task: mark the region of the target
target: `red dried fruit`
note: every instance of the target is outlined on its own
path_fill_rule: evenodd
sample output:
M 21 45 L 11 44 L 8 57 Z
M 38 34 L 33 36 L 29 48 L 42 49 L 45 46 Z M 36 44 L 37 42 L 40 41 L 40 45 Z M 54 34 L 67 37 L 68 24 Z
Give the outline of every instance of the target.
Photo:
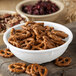
M 59 8 L 56 4 L 51 2 L 50 0 L 44 1 L 41 0 L 39 1 L 34 5 L 26 5 L 24 6 L 23 4 L 22 9 L 22 11 L 25 13 L 33 15 L 44 15 L 53 13 L 59 10 Z

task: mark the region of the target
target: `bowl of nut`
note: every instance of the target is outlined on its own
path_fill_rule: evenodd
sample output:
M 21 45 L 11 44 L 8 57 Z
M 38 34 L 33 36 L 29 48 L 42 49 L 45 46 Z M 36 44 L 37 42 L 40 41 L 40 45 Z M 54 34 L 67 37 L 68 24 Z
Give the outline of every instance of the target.
M 21 14 L 21 16 L 15 12 L 13 11 L 4 10 L 0 10 L 0 35 L 4 35 L 2 34 L 9 28 L 15 25 L 19 24 L 23 22 L 23 23 L 27 21 L 29 21 L 29 20 L 26 16 L 22 16 Z
M 0 43 L 3 43 L 3 35 L 6 30 L 15 25 L 26 22 L 27 21 L 29 21 L 28 17 L 21 15 L 17 14 L 15 11 L 1 10 L 0 11 Z
M 4 34 L 3 38 L 4 42 L 14 55 L 20 59 L 27 62 L 32 63 L 36 63 L 40 64 L 52 61 L 62 55 L 66 50 L 71 42 L 73 38 L 73 35 L 71 31 L 66 27 L 60 24 L 55 23 L 51 22 L 43 21 L 38 21 L 32 22 L 34 21 L 28 21 L 28 22 L 14 26 L 7 30 Z
M 56 20 L 56 19 L 63 10 L 64 8 L 63 2 L 62 4 L 60 1 L 56 0 L 45 0 L 47 1 L 40 0 L 27 0 L 25 1 L 21 1 L 16 7 L 17 14 L 18 13 L 21 15 L 27 16 L 30 20 L 35 21 L 52 21 Z

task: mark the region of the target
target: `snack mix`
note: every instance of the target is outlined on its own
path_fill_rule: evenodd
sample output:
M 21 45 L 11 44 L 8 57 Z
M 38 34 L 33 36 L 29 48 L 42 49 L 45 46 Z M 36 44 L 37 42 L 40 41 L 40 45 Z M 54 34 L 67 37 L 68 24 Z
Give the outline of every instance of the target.
M 65 43 L 67 41 L 62 40 L 68 37 L 68 35 L 62 31 L 55 30 L 54 27 L 44 26 L 44 23 L 37 23 L 30 21 L 29 21 L 25 23 L 26 24 L 20 27 L 23 29 L 17 29 L 17 30 L 13 28 L 11 30 L 10 37 L 8 38 L 8 42 L 14 46 L 15 46 L 22 49 L 35 50 L 42 50 L 54 48 L 59 46 Z
M 2 14 L 4 15 L 0 15 L 0 33 L 4 33 L 6 31 L 7 27 L 11 27 L 17 24 L 22 23 L 27 21 L 18 14 Z

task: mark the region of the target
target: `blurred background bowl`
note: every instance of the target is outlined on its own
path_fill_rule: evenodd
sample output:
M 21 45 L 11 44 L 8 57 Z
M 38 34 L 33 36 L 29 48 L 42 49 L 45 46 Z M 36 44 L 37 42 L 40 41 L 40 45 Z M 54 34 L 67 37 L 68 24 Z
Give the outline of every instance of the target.
M 3 10 L 0 10 L 0 15 L 7 14 L 15 14 L 17 12 L 13 11 Z M 0 33 L 0 44 L 3 44 L 3 34 L 5 33 Z M 29 21 L 28 17 L 22 15 L 20 16 L 26 19 L 26 21 Z M 6 26 L 6 31 L 11 27 L 7 26 Z
M 37 0 L 28 0 L 24 1 L 21 1 L 21 2 L 17 4 L 16 9 L 17 13 L 24 16 L 27 16 L 30 20 L 35 21 L 53 21 L 57 19 L 59 15 L 63 10 L 64 8 L 64 4 L 57 0 L 51 0 L 52 2 L 56 4 L 59 8 L 60 9 L 56 12 L 51 14 L 45 15 L 32 15 L 25 13 L 21 10 L 23 5 L 33 5 L 39 1 Z

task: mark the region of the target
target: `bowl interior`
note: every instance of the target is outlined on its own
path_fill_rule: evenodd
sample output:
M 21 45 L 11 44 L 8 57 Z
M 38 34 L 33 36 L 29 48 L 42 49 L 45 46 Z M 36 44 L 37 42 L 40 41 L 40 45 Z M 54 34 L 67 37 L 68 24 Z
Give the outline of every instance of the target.
M 56 30 L 60 30 L 63 31 L 68 34 L 68 38 L 65 39 L 66 43 L 65 43 L 62 45 L 58 47 L 51 49 L 51 50 L 62 47 L 63 46 L 67 44 L 68 45 L 69 45 L 73 38 L 73 35 L 71 31 L 66 27 L 56 23 L 43 21 L 35 21 L 39 23 L 40 23 L 44 22 L 44 26 L 51 26 L 55 28 Z M 14 47 L 14 46 L 9 43 L 8 41 L 9 35 L 10 37 L 10 32 L 12 28 L 19 29 L 21 29 L 20 25 L 21 26 L 25 24 L 25 23 L 21 24 L 20 24 L 13 27 L 7 30 L 4 35 L 3 39 L 5 43 L 5 44 L 10 46 L 10 45 Z M 16 48 L 16 47 L 14 48 L 19 49 L 21 48 Z M 22 49 L 22 50 L 26 51 L 23 49 Z M 49 50 L 50 50 L 50 49 L 49 48 Z M 46 51 L 46 50 L 45 49 L 45 51 Z M 39 51 L 38 50 L 38 52 L 39 52 Z
M 33 4 L 38 3 L 36 2 L 40 0 L 26 0 L 28 1 L 23 1 L 19 3 L 16 7 L 16 9 L 18 13 L 22 13 L 28 16 L 37 17 L 43 17 L 56 14 L 57 13 L 61 12 L 64 8 L 63 2 L 62 4 L 60 1 L 53 0 L 49 0 L 56 4 L 59 8 L 59 10 L 58 11 L 51 14 L 43 15 L 32 15 L 22 12 L 22 6 L 25 5 L 35 5 Z

